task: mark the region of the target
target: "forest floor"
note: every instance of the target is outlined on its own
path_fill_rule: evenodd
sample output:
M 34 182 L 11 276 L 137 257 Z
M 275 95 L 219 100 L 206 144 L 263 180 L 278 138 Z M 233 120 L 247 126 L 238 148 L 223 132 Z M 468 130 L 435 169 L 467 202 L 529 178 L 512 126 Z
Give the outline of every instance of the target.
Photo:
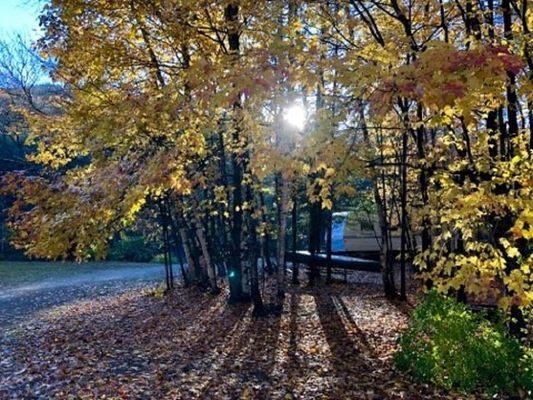
M 216 297 L 193 289 L 177 288 L 173 294 L 159 298 L 150 290 L 132 289 L 106 296 L 79 300 L 42 312 L 35 318 L 6 333 L 0 343 L 0 398 L 19 398 L 218 399 L 433 399 L 466 398 L 455 394 L 442 392 L 430 386 L 413 382 L 393 368 L 392 359 L 400 332 L 407 326 L 411 305 L 387 301 L 377 284 L 349 282 L 311 288 L 303 287 L 289 287 L 281 315 L 252 319 L 250 305 L 227 306 L 225 292 Z

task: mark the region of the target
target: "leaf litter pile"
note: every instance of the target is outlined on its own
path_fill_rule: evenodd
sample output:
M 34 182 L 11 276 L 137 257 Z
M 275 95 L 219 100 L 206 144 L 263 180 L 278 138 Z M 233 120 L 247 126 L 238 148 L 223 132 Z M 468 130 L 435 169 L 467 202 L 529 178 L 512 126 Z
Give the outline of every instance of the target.
M 256 319 L 252 317 L 250 305 L 227 306 L 225 294 L 214 296 L 191 289 L 178 288 L 173 294 L 158 299 L 146 291 L 134 290 L 93 300 L 85 300 L 58 307 L 6 334 L 0 346 L 0 398 L 34 398 L 197 399 L 435 399 L 460 397 L 441 392 L 431 386 L 413 382 L 407 377 L 394 370 L 392 361 L 398 335 L 408 324 L 408 311 L 403 307 L 386 300 L 378 286 L 353 284 L 314 287 L 289 287 L 281 315 Z

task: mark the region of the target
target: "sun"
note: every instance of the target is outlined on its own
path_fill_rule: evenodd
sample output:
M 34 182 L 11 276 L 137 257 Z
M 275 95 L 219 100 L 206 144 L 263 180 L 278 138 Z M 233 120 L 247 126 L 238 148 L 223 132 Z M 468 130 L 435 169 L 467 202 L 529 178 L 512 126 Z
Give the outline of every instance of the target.
M 286 123 L 300 131 L 303 130 L 306 124 L 307 114 L 306 109 L 302 105 L 298 104 L 294 104 L 284 110 L 283 114 L 283 118 Z

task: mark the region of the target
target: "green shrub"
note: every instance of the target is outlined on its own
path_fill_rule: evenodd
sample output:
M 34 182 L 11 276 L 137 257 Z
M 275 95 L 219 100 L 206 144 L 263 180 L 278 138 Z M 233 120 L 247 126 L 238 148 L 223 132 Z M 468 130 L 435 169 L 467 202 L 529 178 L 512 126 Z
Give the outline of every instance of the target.
M 159 253 L 161 254 L 156 254 L 151 260 L 152 262 L 157 263 L 164 263 L 164 254 L 163 254 Z
M 400 347 L 395 359 L 398 368 L 410 373 L 420 380 L 433 383 L 449 389 L 455 388 L 465 392 L 481 389 L 490 394 L 500 393 L 511 394 L 532 390 L 532 368 L 533 355 L 530 350 L 523 349 L 517 340 L 508 336 L 504 325 L 500 323 L 494 324 L 485 319 L 484 315 L 470 311 L 466 306 L 435 292 L 430 292 L 425 300 L 415 310 L 412 325 L 402 336 L 399 341 Z
M 157 248 L 154 244 L 147 241 L 141 236 L 133 236 L 122 234 L 119 239 L 114 241 L 111 245 L 108 255 L 108 259 L 116 261 L 148 262 L 150 262 L 155 256 L 159 250 Z
M 533 397 L 533 348 L 526 348 L 522 357 L 520 360 L 520 367 L 519 384 L 523 391 L 528 392 L 531 397 Z

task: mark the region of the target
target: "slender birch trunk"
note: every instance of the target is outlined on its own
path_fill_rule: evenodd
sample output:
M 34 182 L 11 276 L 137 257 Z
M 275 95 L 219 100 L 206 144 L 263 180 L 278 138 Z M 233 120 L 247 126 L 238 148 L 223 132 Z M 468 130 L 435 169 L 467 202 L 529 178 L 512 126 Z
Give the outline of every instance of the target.
M 277 305 L 282 305 L 285 294 L 285 271 L 284 267 L 285 263 L 286 239 L 287 219 L 287 214 L 289 193 L 288 182 L 280 175 L 279 180 L 280 193 L 279 206 L 278 236 L 277 259 L 277 271 L 276 275 L 277 291 Z
M 212 294 L 217 294 L 221 292 L 217 284 L 216 276 L 216 272 L 213 264 L 208 250 L 204 232 L 203 228 L 197 228 L 196 234 L 200 243 L 202 254 L 206 265 L 207 275 Z

